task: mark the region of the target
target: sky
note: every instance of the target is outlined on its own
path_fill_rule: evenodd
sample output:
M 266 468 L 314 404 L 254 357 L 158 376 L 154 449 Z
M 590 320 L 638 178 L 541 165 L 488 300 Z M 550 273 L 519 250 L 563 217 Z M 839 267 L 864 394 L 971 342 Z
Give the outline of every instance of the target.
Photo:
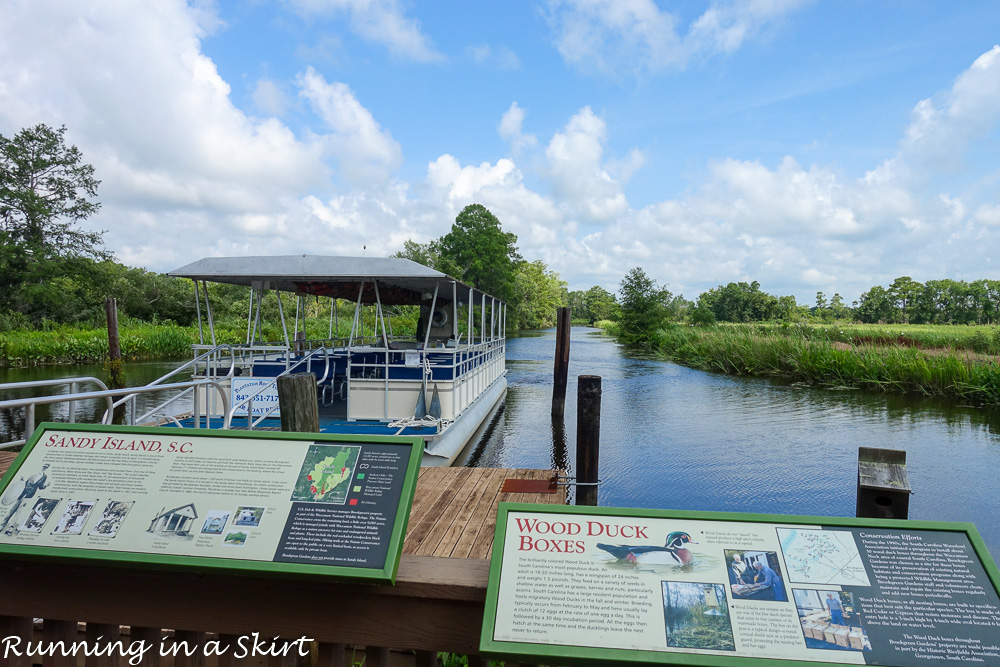
M 501 2 L 374 0 L 4 0 L 0 5 L 0 134 L 8 137 L 36 123 L 67 127 L 66 137 L 96 169 L 101 209 L 83 228 L 104 231 L 105 246 L 124 264 L 165 272 L 205 256 L 295 254 L 389 256 L 409 240 L 425 243 L 447 233 L 462 207 L 478 202 L 494 212 L 528 261 L 541 260 L 575 291 L 598 285 L 613 292 L 633 266 L 687 299 L 729 281 L 758 281 L 762 290 L 812 306 L 819 291 L 853 302 L 867 289 L 905 275 L 917 280 L 1000 278 L 992 258 L 1000 256 L 1000 8 L 996 0 L 708 0 L 512 0 Z

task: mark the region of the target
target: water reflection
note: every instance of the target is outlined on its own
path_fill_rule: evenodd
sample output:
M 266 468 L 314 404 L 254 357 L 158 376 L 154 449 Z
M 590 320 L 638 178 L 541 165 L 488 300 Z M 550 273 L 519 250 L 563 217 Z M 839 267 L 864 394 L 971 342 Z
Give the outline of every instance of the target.
M 907 450 L 908 472 L 914 492 L 910 505 L 912 519 L 974 521 L 993 552 L 1000 553 L 1000 508 L 995 501 L 995 472 L 1000 466 L 1000 411 L 928 399 L 850 391 L 838 391 L 753 378 L 705 373 L 649 358 L 630 356 L 593 329 L 573 328 L 565 422 L 553 422 L 550 415 L 555 331 L 537 332 L 508 341 L 509 389 L 505 413 L 467 465 L 573 469 L 576 433 L 576 376 L 583 374 L 602 375 L 601 505 L 816 515 L 854 516 L 858 446 Z

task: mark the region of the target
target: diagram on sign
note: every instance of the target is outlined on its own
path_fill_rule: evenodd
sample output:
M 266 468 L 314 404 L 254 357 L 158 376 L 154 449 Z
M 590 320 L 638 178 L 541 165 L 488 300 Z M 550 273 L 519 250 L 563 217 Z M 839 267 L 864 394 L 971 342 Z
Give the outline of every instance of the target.
M 292 501 L 318 502 L 336 504 L 345 504 L 360 452 L 360 447 L 337 445 L 311 445 L 304 459 L 291 497 Z
M 851 532 L 813 529 L 776 528 L 787 567 L 790 581 L 807 584 L 825 584 L 855 586 L 869 586 L 870 582 L 853 536 Z

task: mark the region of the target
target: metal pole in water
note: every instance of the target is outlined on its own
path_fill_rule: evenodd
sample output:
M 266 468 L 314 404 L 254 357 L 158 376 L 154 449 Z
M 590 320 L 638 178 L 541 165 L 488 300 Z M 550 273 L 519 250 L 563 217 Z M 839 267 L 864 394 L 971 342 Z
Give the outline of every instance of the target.
M 579 375 L 578 381 L 577 416 L 576 489 L 576 505 L 598 505 L 599 458 L 600 434 L 601 398 L 602 393 L 600 376 L 588 375 Z
M 551 413 L 553 417 L 560 417 L 564 416 L 570 345 L 570 334 L 571 310 L 567 307 L 559 307 L 557 313 L 557 325 L 552 404 Z

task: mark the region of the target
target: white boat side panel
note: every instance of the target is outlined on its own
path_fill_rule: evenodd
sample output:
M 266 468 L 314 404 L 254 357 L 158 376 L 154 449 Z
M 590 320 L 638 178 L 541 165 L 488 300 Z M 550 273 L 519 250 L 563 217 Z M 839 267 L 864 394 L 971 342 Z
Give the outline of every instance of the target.
M 505 398 L 507 387 L 506 376 L 501 376 L 472 404 L 462 418 L 454 423 L 439 437 L 427 442 L 422 459 L 421 466 L 447 466 L 451 465 L 476 433 L 483 428 L 496 407 Z
M 396 381 L 391 383 L 388 390 L 388 399 L 386 399 L 386 386 L 384 380 L 376 380 L 352 379 L 350 385 L 350 396 L 348 420 L 387 419 L 393 420 L 414 416 L 414 411 L 422 382 L 404 382 Z M 453 382 L 437 382 L 442 408 L 442 417 L 446 419 L 454 419 Z M 426 402 L 429 409 L 433 393 L 433 383 L 428 389 L 426 396 Z M 386 416 L 386 406 L 388 402 L 388 416 Z

